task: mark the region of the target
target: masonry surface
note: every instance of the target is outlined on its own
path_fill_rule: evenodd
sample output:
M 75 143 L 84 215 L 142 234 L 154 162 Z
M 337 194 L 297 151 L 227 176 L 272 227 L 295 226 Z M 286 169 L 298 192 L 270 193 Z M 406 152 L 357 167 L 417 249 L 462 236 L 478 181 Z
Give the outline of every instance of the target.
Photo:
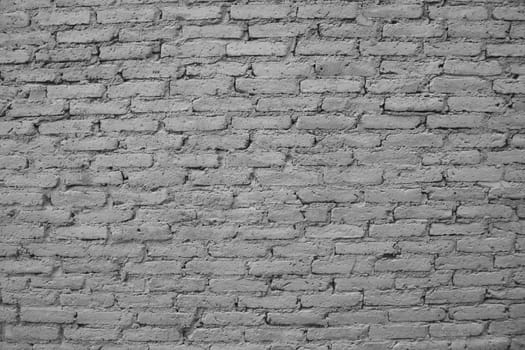
M 491 350 L 525 350 L 525 4 L 521 1 L 487 0 L 410 1 L 266 2 L 120 0 L 0 0 L 0 349 L 5 350 Z

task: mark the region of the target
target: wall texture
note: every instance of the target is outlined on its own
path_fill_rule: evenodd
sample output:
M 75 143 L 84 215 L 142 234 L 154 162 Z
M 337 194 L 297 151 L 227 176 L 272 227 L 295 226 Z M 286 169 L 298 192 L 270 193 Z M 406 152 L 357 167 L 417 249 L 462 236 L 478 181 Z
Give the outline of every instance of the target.
M 486 350 L 525 349 L 525 4 L 521 1 L 486 0 L 433 2 L 371 1 L 252 3 L 136 0 L 0 0 L 0 349 L 5 350 L 202 350 L 293 350 L 297 349 L 342 350 Z

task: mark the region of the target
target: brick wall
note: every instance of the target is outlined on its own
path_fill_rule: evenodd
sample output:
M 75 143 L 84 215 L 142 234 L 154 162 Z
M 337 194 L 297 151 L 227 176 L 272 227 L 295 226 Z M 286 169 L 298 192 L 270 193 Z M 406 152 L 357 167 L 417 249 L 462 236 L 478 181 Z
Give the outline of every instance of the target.
M 519 0 L 254 2 L 126 0 L 0 0 L 0 349 L 4 350 L 383 350 L 525 350 L 525 4 Z

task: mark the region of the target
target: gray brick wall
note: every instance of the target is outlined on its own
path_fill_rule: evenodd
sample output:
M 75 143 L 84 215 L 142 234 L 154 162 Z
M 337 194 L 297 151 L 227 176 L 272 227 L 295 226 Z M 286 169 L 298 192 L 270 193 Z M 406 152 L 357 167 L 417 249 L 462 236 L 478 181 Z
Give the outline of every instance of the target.
M 525 5 L 522 0 L 292 1 L 30 0 L 0 0 L 0 350 L 23 350 L 512 350 L 525 349 Z

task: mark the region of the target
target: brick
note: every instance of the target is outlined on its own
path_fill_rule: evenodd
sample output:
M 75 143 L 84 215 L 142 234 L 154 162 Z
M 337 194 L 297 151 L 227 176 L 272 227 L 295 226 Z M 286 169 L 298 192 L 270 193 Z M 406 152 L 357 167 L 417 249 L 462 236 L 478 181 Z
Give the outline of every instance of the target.
M 237 167 L 247 166 L 250 167 L 269 167 L 277 165 L 283 165 L 285 160 L 285 155 L 281 153 L 277 152 L 267 151 L 269 152 L 257 152 L 233 153 L 229 155 L 226 159 L 226 163 L 228 166 Z
M 243 92 L 251 94 L 270 94 L 281 93 L 286 94 L 297 93 L 299 89 L 298 84 L 295 80 L 281 79 L 255 79 L 237 78 L 235 81 L 235 89 L 240 92 Z
M 191 177 L 193 184 L 199 186 L 224 185 L 245 185 L 251 183 L 250 177 L 251 171 L 243 171 L 219 170 L 221 171 L 199 172 L 194 172 Z
M 20 317 L 22 321 L 38 323 L 72 323 L 75 318 L 75 312 L 71 311 L 64 310 L 59 308 L 45 308 L 29 307 L 25 307 L 21 309 Z
M 246 270 L 245 264 L 241 261 L 230 260 L 226 261 L 205 261 L 193 260 L 185 265 L 185 271 L 188 273 L 194 273 L 202 275 L 243 275 Z
M 405 306 L 416 305 L 420 304 L 423 294 L 421 291 L 416 290 L 412 291 L 365 291 L 364 296 L 364 305 L 381 306 L 385 305 L 390 306 Z
M 320 328 L 313 328 L 308 330 L 306 335 L 308 340 L 318 341 L 321 340 L 353 340 L 357 339 L 367 332 L 367 327 L 363 326 L 356 326 L 354 327 L 342 327 Z
M 241 19 L 246 20 L 260 18 L 285 18 L 292 14 L 293 7 L 284 4 L 282 5 L 271 5 L 259 3 L 254 3 L 247 5 L 233 5 L 230 9 L 230 14 L 231 18 L 236 19 Z
M 135 263 L 129 263 L 124 266 L 124 271 L 129 274 L 148 275 L 176 274 L 180 273 L 182 269 L 181 263 L 176 261 L 149 261 L 141 264 Z
M 448 24 L 448 35 L 453 38 L 473 38 L 477 39 L 482 38 L 502 38 L 506 37 L 510 27 L 508 23 L 495 21 L 471 22 L 466 23 L 462 22 L 453 22 Z
M 163 39 L 164 40 L 170 40 L 176 36 L 180 34 L 180 28 L 176 26 L 172 25 L 163 25 L 163 26 L 140 28 L 123 28 L 118 32 L 118 36 L 119 40 L 123 42 L 136 41 L 151 41 Z
M 122 70 L 122 75 L 125 80 L 132 79 L 155 78 L 170 78 L 172 77 L 177 78 L 183 74 L 182 70 L 179 65 L 158 63 L 148 63 L 140 62 L 140 64 L 135 62 L 131 63 L 126 62 Z
M 351 244 L 337 243 L 335 248 L 337 254 L 341 254 L 372 255 L 379 256 L 387 254 L 394 254 L 395 250 L 392 242 L 365 242 L 363 243 L 353 243 Z
M 48 86 L 47 90 L 47 94 L 48 98 L 53 99 L 69 99 L 88 98 L 92 98 L 101 97 L 105 91 L 105 87 L 101 84 L 87 84 L 83 85 L 60 85 Z
M 190 168 L 201 168 L 212 167 L 210 168 L 218 167 L 219 163 L 218 156 L 215 154 L 205 154 L 181 154 L 174 157 L 172 161 L 174 165 Z
M 473 147 L 486 148 L 503 147 L 506 142 L 506 135 L 500 133 L 482 134 L 477 135 L 474 137 L 472 135 L 461 133 L 455 133 L 449 135 L 449 141 L 452 146 L 460 148 L 466 148 Z
M 44 50 L 37 52 L 35 56 L 35 60 L 41 62 L 45 61 L 58 62 L 73 62 L 88 61 L 96 54 L 96 50 L 92 48 L 88 47 L 78 47 L 74 48 L 68 48 L 49 50 Z
M 56 186 L 58 182 L 58 176 L 52 174 L 46 173 L 42 173 L 34 174 L 29 173 L 22 175 L 14 175 L 5 180 L 5 186 L 18 187 L 32 187 L 51 188 Z
M 188 80 L 179 80 L 171 83 L 170 88 L 170 95 L 221 95 L 226 93 L 232 88 L 233 84 L 233 80 L 229 79 L 192 79 Z
M 448 289 L 442 288 L 444 289 L 437 289 L 426 296 L 430 303 L 434 304 L 455 303 L 469 303 L 480 302 L 484 299 L 485 289 L 481 288 L 470 288 Z
M 256 108 L 257 111 L 269 111 L 267 112 L 276 111 L 316 111 L 320 102 L 319 98 L 315 97 L 286 97 L 264 98 L 264 97 L 259 99 Z
M 109 98 L 120 98 L 140 96 L 146 96 L 150 97 L 163 96 L 166 90 L 166 86 L 164 82 L 152 81 L 146 81 L 136 82 L 130 81 L 117 85 L 109 86 L 108 89 L 107 94 Z
M 219 62 L 203 65 L 191 65 L 186 68 L 188 74 L 194 75 L 202 77 L 213 77 L 222 74 L 229 76 L 240 76 L 244 74 L 248 69 L 248 65 L 243 63 L 235 62 Z
M 344 207 L 334 208 L 332 211 L 332 219 L 334 222 L 351 223 L 357 223 L 364 222 L 372 220 L 386 220 L 390 215 L 390 211 L 388 207 L 380 206 L 369 206 L 355 205 L 351 207 Z
M 20 71 L 16 70 L 10 71 L 5 72 L 6 80 L 17 80 L 27 82 L 47 82 L 54 81 L 58 75 L 54 70 L 50 69 L 35 69 L 37 70 L 24 71 Z
M 488 12 L 486 8 L 482 6 L 443 6 L 441 7 L 433 6 L 429 8 L 429 17 L 433 19 L 443 18 L 443 19 L 466 20 L 483 20 L 488 18 Z
M 378 184 L 382 183 L 383 177 L 382 178 L 383 173 L 382 169 L 370 167 L 356 167 L 356 168 L 344 170 L 330 169 L 325 172 L 324 177 L 325 182 L 329 183 L 342 184 L 362 183 L 373 184 Z
M 305 34 L 307 32 L 312 29 L 311 25 L 305 24 L 279 24 L 258 24 L 250 25 L 248 28 L 249 38 L 261 38 L 284 37 L 294 37 Z
M 469 224 L 462 224 L 448 225 L 436 223 L 431 225 L 430 231 L 430 235 L 477 235 L 482 234 L 485 230 L 483 225 L 475 223 Z
M 348 98 L 332 97 L 326 97 L 323 101 L 322 106 L 322 110 L 329 111 L 346 111 L 348 110 L 354 113 L 364 113 L 379 112 L 384 100 L 380 98 L 357 97 L 349 99 Z
M 154 8 L 146 8 L 142 7 L 132 8 L 123 8 L 106 9 L 98 10 L 96 16 L 97 14 L 97 22 L 105 24 L 133 22 L 132 23 L 150 22 L 158 18 L 158 11 Z
M 455 75 L 497 75 L 502 72 L 502 68 L 499 62 L 495 61 L 485 61 L 481 62 L 477 61 L 466 61 L 450 59 L 445 61 L 444 69 L 445 73 Z
M 167 20 L 177 20 L 181 19 L 188 20 L 198 20 L 213 19 L 217 19 L 221 17 L 221 8 L 217 6 L 197 7 L 187 7 L 171 6 L 162 8 L 162 19 Z
M 368 56 L 378 56 L 389 55 L 387 56 L 397 55 L 406 56 L 415 54 L 419 46 L 415 43 L 409 42 L 378 42 L 364 41 L 360 43 L 360 49 L 363 55 Z
M 350 3 L 343 6 L 338 4 L 308 5 L 302 5 L 298 7 L 297 16 L 299 18 L 310 18 L 323 19 L 327 18 L 346 19 L 351 19 L 357 17 L 357 4 Z
M 82 69 L 71 68 L 62 70 L 62 78 L 67 81 L 75 82 L 85 80 L 101 80 L 114 78 L 117 74 L 118 70 L 117 66 L 111 63 L 108 64 L 91 65 Z
M 415 5 L 385 5 L 381 6 L 373 6 L 364 8 L 364 12 L 363 12 L 366 17 L 391 18 L 418 18 L 423 15 L 423 10 L 421 6 Z
M 352 164 L 354 160 L 352 152 L 328 152 L 330 153 L 323 154 L 301 155 L 297 155 L 297 163 L 301 165 L 311 166 L 320 165 L 328 166 L 329 165 L 348 165 Z
M 164 121 L 166 129 L 174 131 L 204 131 L 221 130 L 226 128 L 226 119 L 223 117 L 183 117 L 179 118 L 171 118 Z
M 478 253 L 487 252 L 492 252 L 509 251 L 514 247 L 514 242 L 512 239 L 500 238 L 493 238 L 478 239 L 474 238 L 465 238 L 457 241 L 457 249 L 458 251 Z
M 295 53 L 298 55 L 308 56 L 315 55 L 330 55 L 355 56 L 357 53 L 356 46 L 356 42 L 352 40 L 348 41 L 332 41 L 324 40 L 304 39 L 299 41 L 295 49 Z
M 393 134 L 389 135 L 383 143 L 384 147 L 398 147 L 402 146 L 409 147 L 441 147 L 443 144 L 443 138 L 439 135 L 428 133 L 421 133 L 419 134 Z
M 85 309 L 77 311 L 77 323 L 84 325 L 92 325 L 94 326 L 99 325 L 109 326 L 107 325 L 118 324 L 124 326 L 129 324 L 131 320 L 131 315 L 125 312 L 115 311 L 100 311 L 89 309 Z
M 196 111 L 211 111 L 216 112 L 239 111 L 248 111 L 252 109 L 252 103 L 249 99 L 241 97 L 216 98 L 214 97 L 204 97 L 193 101 L 193 109 Z
M 422 123 L 421 117 L 404 117 L 400 118 L 397 116 L 387 116 L 389 115 L 376 116 L 371 114 L 367 114 L 362 117 L 361 121 L 364 128 L 371 129 L 411 129 L 415 128 Z M 405 107 L 400 106 L 393 107 L 401 109 Z
M 34 19 L 39 25 L 44 26 L 64 25 L 65 24 L 69 25 L 86 24 L 90 22 L 90 10 L 57 10 L 51 11 L 43 10 L 39 10 Z
M 93 173 L 85 172 L 82 173 L 76 172 L 69 173 L 64 176 L 64 183 L 69 186 L 70 185 L 84 185 L 103 184 L 120 185 L 123 181 L 121 172 L 115 172 L 109 171 L 111 172 L 91 172 Z M 90 142 L 87 147 L 82 145 L 83 148 L 90 148 L 89 150 L 93 150 L 91 148 L 97 148 L 98 151 L 101 144 L 94 145 Z
M 417 96 L 415 97 L 390 97 L 386 99 L 385 104 L 385 109 L 393 111 L 408 111 L 413 112 L 436 111 L 441 111 L 444 107 L 444 102 L 443 98 L 437 97 L 433 97 Z
M 503 169 L 500 169 L 492 167 L 481 167 L 477 168 L 456 168 L 448 170 L 446 176 L 450 181 L 465 181 L 469 182 L 482 181 L 497 181 L 501 179 L 503 175 Z
M 32 206 L 39 205 L 43 204 L 43 195 L 38 193 L 24 192 L 19 192 L 11 191 L 9 192 L 2 192 L 2 197 L 0 201 L 3 205 L 13 205 Z
M 206 343 L 212 343 L 216 341 L 229 342 L 235 342 L 240 340 L 243 336 L 242 330 L 235 328 L 223 328 L 221 329 L 198 329 L 193 332 L 189 337 L 191 340 Z
M 175 99 L 148 100 L 135 98 L 131 103 L 131 111 L 138 113 L 163 112 L 175 112 L 186 111 L 191 109 L 191 102 L 183 100 Z
M 431 44 L 427 44 L 425 43 L 423 48 L 424 52 L 427 56 L 474 56 L 478 55 L 481 51 L 481 45 L 478 43 L 468 42 L 462 43 L 450 41 L 451 42 L 446 42 Z
M 423 223 L 396 223 L 394 224 L 371 225 L 369 235 L 375 237 L 388 238 L 392 237 L 415 236 L 421 236 L 425 233 L 426 225 Z
M 21 326 L 7 325 L 5 331 L 5 336 L 7 340 L 18 342 L 20 343 L 23 342 L 53 341 L 59 338 L 59 328 L 55 326 Z
M 29 25 L 30 20 L 28 14 L 20 11 L 15 11 L 17 12 L 12 12 L 6 13 L 0 16 L 0 28 L 21 28 Z
M 274 185 L 297 186 L 312 185 L 320 183 L 320 176 L 316 172 L 308 171 L 304 171 L 284 172 L 272 170 L 258 170 L 256 173 L 256 177 L 259 182 L 264 185 Z
M 469 93 L 487 93 L 491 89 L 489 82 L 478 78 L 470 77 L 461 78 L 451 77 L 440 77 L 433 79 L 430 85 L 430 91 L 434 92 L 443 93 L 451 93 L 460 94 L 465 91 L 469 91 Z
M 493 88 L 495 92 L 506 94 L 515 93 L 524 93 L 525 91 L 525 83 L 523 80 L 519 79 L 498 79 L 493 82 Z
M 144 131 L 156 131 L 158 127 L 158 122 L 156 121 L 144 118 L 135 118 L 133 119 L 124 119 L 120 120 L 116 119 L 105 119 L 101 120 L 100 125 L 101 130 L 108 132 L 133 131 L 137 132 Z
M 473 336 L 480 335 L 483 331 L 484 325 L 480 323 L 465 323 L 460 325 L 456 324 L 455 325 L 449 324 L 430 325 L 429 332 L 431 336 L 440 337 L 450 337 L 469 336 Z
M 56 229 L 54 233 L 58 238 L 65 239 L 95 240 L 101 239 L 105 239 L 107 236 L 107 229 L 103 227 L 91 226 L 85 226 L 79 226 L 61 227 Z
M 94 166 L 102 168 L 105 167 L 111 168 L 112 167 L 149 167 L 153 164 L 152 158 L 150 154 L 138 154 L 127 154 L 105 155 L 100 155 L 95 158 Z
M 359 80 L 328 79 L 323 79 L 309 80 L 307 79 L 300 82 L 300 88 L 302 92 L 311 93 L 315 93 L 332 92 L 339 93 L 360 92 L 362 84 Z
M 57 134 L 80 133 L 90 133 L 92 126 L 92 122 L 85 120 L 63 120 L 65 121 L 50 122 L 41 124 L 39 128 L 40 133 L 45 134 Z
M 65 110 L 65 103 L 62 101 L 44 101 L 43 103 L 31 102 L 18 102 L 14 101 L 11 105 L 10 109 L 6 113 L 7 116 L 16 118 L 21 117 L 30 117 L 41 116 L 58 115 L 62 114 Z
M 269 319 L 269 323 L 273 325 L 292 325 L 296 326 L 307 325 L 323 325 L 324 323 L 321 315 L 320 314 L 308 311 L 304 311 L 295 314 L 285 313 L 271 313 L 268 315 Z
M 478 127 L 483 125 L 486 123 L 486 119 L 483 115 L 475 114 L 461 114 L 457 115 L 431 115 L 427 117 L 427 125 L 431 128 L 452 128 L 450 129 L 465 128 Z
M 297 62 L 290 63 L 270 62 L 255 62 L 252 64 L 252 68 L 256 76 L 269 77 L 288 77 L 307 76 L 311 76 L 313 72 L 313 66 L 308 64 Z
M 358 238 L 364 236 L 364 230 L 357 226 L 351 225 L 334 224 L 321 227 L 312 227 L 307 229 L 306 234 L 305 232 L 306 237 L 317 238 Z
M 0 271 L 5 274 L 49 274 L 53 269 L 53 265 L 51 261 L 29 260 L 7 261 L 7 260 L 0 263 Z
M 137 59 L 144 59 L 153 54 L 153 46 L 148 44 L 127 43 L 125 44 L 113 44 L 115 45 L 101 47 L 100 50 L 99 56 L 101 60 L 114 60 Z
M 0 156 L 0 169 L 23 169 L 27 167 L 27 160 L 25 157 L 17 156 Z
M 356 305 L 360 304 L 362 298 L 362 294 L 358 292 L 351 292 L 347 293 L 343 293 L 328 295 L 306 295 L 301 297 L 301 304 L 305 307 L 337 308 L 349 308 Z
M 55 192 L 51 197 L 51 203 L 57 207 L 62 207 L 66 208 L 71 207 L 93 207 L 102 206 L 106 201 L 106 197 L 105 193 L 96 191 L 89 192 L 71 191 L 65 192 Z
M 487 164 L 496 164 L 498 165 L 503 164 L 520 163 L 523 155 L 523 150 L 509 150 L 511 151 L 493 152 L 489 152 L 487 155 Z
M 229 56 L 263 56 L 267 55 L 284 56 L 287 54 L 289 47 L 288 43 L 280 42 L 249 41 L 251 42 L 238 42 L 230 43 L 226 45 L 226 54 Z
M 440 257 L 435 260 L 436 269 L 441 269 L 460 270 L 464 269 L 475 270 L 486 270 L 492 267 L 492 261 L 488 257 L 482 256 L 474 256 L 456 256 Z
M 525 13 L 523 7 L 514 7 L 511 6 L 507 7 L 498 7 L 494 8 L 493 13 L 494 18 L 498 19 L 511 20 L 523 20 L 525 17 Z
M 455 111 L 482 112 L 497 112 L 503 109 L 505 105 L 505 101 L 503 99 L 496 97 L 468 97 L 450 97 L 447 102 L 450 110 Z
M 373 325 L 370 329 L 369 334 L 372 339 L 396 339 L 419 338 L 423 338 L 427 336 L 428 330 L 427 326 L 423 325 L 414 325 L 413 323 L 405 324 L 401 323 L 397 323 L 392 325 Z
M 424 258 L 412 258 L 408 259 L 398 259 L 380 260 L 376 262 L 375 266 L 375 270 L 383 272 L 398 271 L 429 271 L 431 268 L 432 259 Z
M 161 45 L 161 57 L 181 57 L 185 58 L 192 57 L 218 57 L 226 55 L 226 46 L 222 41 L 208 40 L 195 40 L 195 41 L 180 43 L 166 43 Z
M 371 38 L 376 36 L 377 31 L 377 27 L 372 25 L 352 24 L 342 23 L 344 24 L 321 24 L 319 28 L 321 35 L 325 37 L 342 38 Z
M 350 129 L 354 127 L 356 123 L 355 119 L 342 116 L 302 116 L 298 118 L 296 125 L 298 129 L 340 129 L 338 130 Z
M 441 321 L 446 317 L 446 313 L 444 309 L 438 308 L 419 308 L 415 309 L 394 309 L 389 311 L 388 314 L 390 320 L 400 322 L 424 322 Z
M 462 273 L 455 274 L 453 281 L 456 286 L 464 287 L 473 286 L 498 285 L 503 285 L 508 283 L 510 277 L 509 273 L 502 273 L 498 271 L 497 273 L 491 272 Z
M 366 87 L 367 91 L 377 94 L 384 94 L 393 92 L 402 93 L 412 93 L 421 91 L 421 86 L 422 82 L 418 79 L 382 79 L 371 79 L 367 80 Z
M 32 31 L 25 33 L 10 33 L 6 34 L 4 33 L 0 33 L 0 44 L 8 46 L 15 46 L 23 44 L 28 45 L 40 45 L 47 42 L 51 39 L 51 33 L 47 31 Z M 22 57 L 24 56 L 23 52 L 27 52 L 29 51 L 23 50 L 12 56 L 11 55 L 11 59 L 17 56 Z M 1 50 L 3 54 L 5 54 L 12 51 Z
M 116 30 L 112 28 L 105 28 L 101 29 L 75 30 L 64 31 L 57 33 L 57 42 L 70 43 L 85 43 L 104 42 L 111 41 L 116 35 Z
M 429 37 L 439 37 L 443 35 L 444 31 L 440 25 L 436 24 L 430 24 L 414 23 L 412 24 L 399 23 L 395 24 L 385 24 L 383 27 L 383 36 L 388 37 L 420 37 L 424 38 Z
M 520 57 L 525 55 L 525 45 L 513 44 L 492 44 L 487 46 L 487 56 L 492 57 Z
M 511 216 L 513 212 L 511 208 L 504 205 L 492 204 L 491 204 L 477 206 L 473 205 L 466 205 L 458 207 L 458 215 L 461 217 L 496 217 L 507 218 Z

